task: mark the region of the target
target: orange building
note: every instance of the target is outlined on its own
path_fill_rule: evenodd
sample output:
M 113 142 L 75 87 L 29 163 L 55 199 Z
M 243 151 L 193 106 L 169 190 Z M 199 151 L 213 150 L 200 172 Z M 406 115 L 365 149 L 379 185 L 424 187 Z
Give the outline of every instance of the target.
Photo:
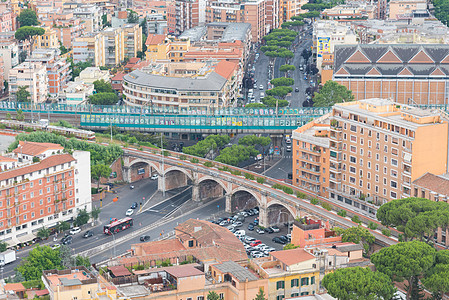
M 360 44 L 358 45 L 339 45 L 335 47 L 334 72 L 333 77 L 335 81 L 351 90 L 356 100 L 372 98 L 389 98 L 397 102 L 407 104 L 448 104 L 449 94 L 445 84 L 449 78 L 449 45 L 431 45 L 409 44 L 404 45 L 372 44 Z
M 291 243 L 296 246 L 303 248 L 308 246 L 319 245 L 341 242 L 341 236 L 337 236 L 334 231 L 330 230 L 330 226 L 327 222 L 324 226 L 320 220 L 313 220 L 306 217 L 304 218 L 305 224 L 294 220 L 293 226 Z

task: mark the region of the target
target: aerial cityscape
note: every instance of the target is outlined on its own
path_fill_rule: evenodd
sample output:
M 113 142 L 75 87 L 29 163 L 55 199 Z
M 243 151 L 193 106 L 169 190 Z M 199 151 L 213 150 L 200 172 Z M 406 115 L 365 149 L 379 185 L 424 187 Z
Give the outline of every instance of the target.
M 449 32 L 449 0 L 58 0 L 1 0 L 0 11 L 0 299 L 85 300 L 151 299 L 174 300 L 365 300 L 390 300 L 449 299 Z

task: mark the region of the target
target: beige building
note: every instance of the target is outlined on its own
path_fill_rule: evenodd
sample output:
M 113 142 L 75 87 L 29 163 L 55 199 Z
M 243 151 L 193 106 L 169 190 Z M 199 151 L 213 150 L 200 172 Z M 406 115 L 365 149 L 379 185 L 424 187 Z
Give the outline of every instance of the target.
M 89 67 L 80 72 L 80 73 L 79 77 L 76 77 L 75 80 L 77 82 L 82 82 L 86 84 L 93 84 L 94 81 L 99 80 L 103 80 L 107 82 L 109 82 L 110 74 L 109 76 L 109 71 L 105 70 L 100 70 L 99 68 L 95 67 Z
M 35 41 L 34 42 L 33 47 L 34 49 L 39 48 L 45 48 L 43 49 L 52 48 L 59 48 L 59 42 L 55 28 L 49 27 L 44 27 L 45 31 L 44 35 L 40 36 L 37 36 Z
M 9 92 L 12 98 L 16 98 L 16 93 L 21 86 L 25 86 L 31 95 L 31 100 L 35 103 L 41 103 L 46 101 L 48 93 L 48 78 L 47 73 L 46 66 L 40 63 L 25 62 L 21 64 L 10 70 L 9 79 L 8 78 L 9 88 Z
M 415 11 L 422 11 L 427 12 L 427 1 L 423 0 L 390 0 L 389 3 L 389 19 L 401 19 L 412 16 Z
M 77 37 L 73 42 L 73 57 L 74 63 L 90 61 L 97 67 L 106 65 L 105 50 L 105 45 L 103 36 L 99 33 L 88 33 L 81 37 Z
M 123 27 L 124 35 L 124 45 L 125 51 L 124 56 L 129 58 L 133 57 L 137 57 L 137 52 L 142 51 L 142 28 L 138 25 L 140 24 L 128 24 Z
M 104 39 L 104 43 L 105 51 L 104 49 L 105 59 L 105 64 L 110 66 L 119 65 L 124 60 L 125 56 L 125 36 L 124 32 L 122 28 L 107 28 L 100 33 Z

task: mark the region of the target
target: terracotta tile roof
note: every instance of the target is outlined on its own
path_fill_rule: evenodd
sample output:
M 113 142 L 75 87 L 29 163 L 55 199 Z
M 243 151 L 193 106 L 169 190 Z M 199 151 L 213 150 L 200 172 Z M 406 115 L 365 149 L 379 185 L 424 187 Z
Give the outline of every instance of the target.
M 69 154 L 56 154 L 42 160 L 41 162 L 32 164 L 27 166 L 6 171 L 0 173 L 0 181 L 20 176 L 55 166 L 74 161 L 76 160 Z
M 238 64 L 234 62 L 223 60 L 221 60 L 216 66 L 214 71 L 223 77 L 229 80 L 234 73 L 238 66 Z
M 125 73 L 119 72 L 115 75 L 113 76 L 115 77 L 112 77 L 111 81 L 122 81 L 124 76 L 127 74 Z
M 35 291 L 35 295 L 38 296 L 42 296 L 50 294 L 48 293 L 50 292 L 46 289 L 42 289 L 44 290 L 39 290 Z
M 437 193 L 442 195 L 449 196 L 449 179 L 429 173 L 427 173 L 422 176 L 414 181 L 413 182 L 414 185 Z
M 347 254 L 343 253 L 340 251 L 336 249 L 332 248 L 327 248 L 326 250 L 328 251 L 328 255 L 331 256 L 335 256 L 333 255 L 340 256 L 347 256 Z
M 161 43 L 165 40 L 165 35 L 157 34 L 149 34 L 145 43 L 147 45 L 157 45 Z
M 15 149 L 12 151 L 15 153 L 19 153 L 28 155 L 35 156 L 39 155 L 46 151 L 50 150 L 61 151 L 64 149 L 61 145 L 52 143 L 41 143 L 25 141 L 19 141 L 19 146 Z
M 25 287 L 21 284 L 23 283 L 9 283 L 4 285 L 4 290 L 7 291 L 12 291 L 17 292 L 26 291 Z
M 145 255 L 167 253 L 175 251 L 185 250 L 185 248 L 179 240 L 175 239 L 170 239 L 166 240 L 154 241 L 143 243 L 132 245 L 133 249 L 138 247 L 142 249 L 142 253 Z
M 269 254 L 286 265 L 291 265 L 303 262 L 309 260 L 315 259 L 315 256 L 306 251 L 302 248 L 298 248 L 294 249 L 286 250 L 272 252 Z
M 115 277 L 126 276 L 132 275 L 129 270 L 125 267 L 121 265 L 117 266 L 112 266 L 107 268 L 112 272 L 112 273 Z
M 0 156 L 0 162 L 14 162 L 18 161 L 16 159 L 3 156 Z
M 192 265 L 181 265 L 183 266 L 178 266 L 166 267 L 165 270 L 168 273 L 177 278 L 189 277 L 201 275 L 205 275 L 203 274 L 205 273 L 196 268 Z
M 130 58 L 128 62 L 132 64 L 135 64 L 139 62 L 140 60 L 141 59 L 137 57 L 133 57 L 131 58 Z

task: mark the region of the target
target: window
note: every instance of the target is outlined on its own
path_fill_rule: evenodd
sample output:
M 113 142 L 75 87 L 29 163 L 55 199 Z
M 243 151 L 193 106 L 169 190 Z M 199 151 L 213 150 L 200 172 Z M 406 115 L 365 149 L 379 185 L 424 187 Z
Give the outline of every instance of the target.
M 355 132 L 357 132 L 357 127 L 355 125 L 351 125 L 350 127 L 350 131 Z
M 396 192 L 391 192 L 391 198 L 396 199 L 397 197 L 397 196 Z
M 27 210 L 27 205 L 25 204 L 24 203 L 23 208 L 24 211 Z
M 398 165 L 398 161 L 395 159 L 391 159 L 391 165 L 396 166 Z
M 286 297 L 283 295 L 278 295 L 276 298 L 276 300 L 282 300 Z
M 204 296 L 199 296 L 198 295 L 197 300 L 204 300 Z
M 224 293 L 220 293 L 219 296 L 220 299 L 224 299 Z
M 277 281 L 276 284 L 276 288 L 277 290 L 282 289 L 284 289 L 285 282 L 283 281 Z
M 39 185 L 42 185 L 42 179 L 39 180 Z
M 356 157 L 352 156 L 350 156 L 350 162 L 352 163 L 356 163 Z
M 356 168 L 351 166 L 349 169 L 349 172 L 355 174 L 356 172 Z
M 311 279 L 311 284 L 315 284 L 315 276 L 312 276 Z
M 42 205 L 43 205 L 43 199 L 40 199 L 39 204 Z
M 292 279 L 291 282 L 291 287 L 298 287 L 299 285 L 299 279 Z
M 397 171 L 395 170 L 391 170 L 391 176 L 393 177 L 397 177 Z
M 43 209 L 40 210 L 40 215 L 43 215 Z
M 301 286 L 308 285 L 309 285 L 309 278 L 307 277 L 303 278 L 301 278 Z
M 357 137 L 352 135 L 350 137 L 350 141 L 353 142 L 355 142 L 356 144 L 357 140 Z
M 27 215 L 25 214 L 24 213 L 23 218 L 24 221 L 27 220 Z
M 299 295 L 299 293 L 293 293 L 292 292 L 291 297 L 298 297 Z
M 188 243 L 189 247 L 193 247 L 194 245 L 193 240 L 190 240 Z
M 353 146 L 350 146 L 350 150 L 352 153 L 356 153 L 357 151 L 357 147 Z
M 392 188 L 397 188 L 397 182 L 393 181 L 390 182 Z

